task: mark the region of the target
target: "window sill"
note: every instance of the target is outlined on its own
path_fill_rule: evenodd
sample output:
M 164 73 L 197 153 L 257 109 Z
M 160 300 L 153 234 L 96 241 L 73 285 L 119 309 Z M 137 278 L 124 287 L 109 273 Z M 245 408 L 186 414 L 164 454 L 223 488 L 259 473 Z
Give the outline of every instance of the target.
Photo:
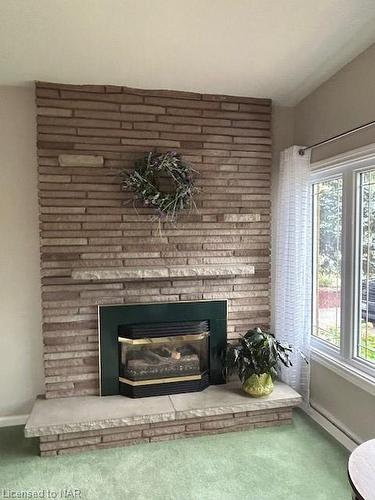
M 312 347 L 311 355 L 311 359 L 321 364 L 354 385 L 367 392 L 375 396 L 375 378 L 359 370 L 347 363 L 322 351 Z

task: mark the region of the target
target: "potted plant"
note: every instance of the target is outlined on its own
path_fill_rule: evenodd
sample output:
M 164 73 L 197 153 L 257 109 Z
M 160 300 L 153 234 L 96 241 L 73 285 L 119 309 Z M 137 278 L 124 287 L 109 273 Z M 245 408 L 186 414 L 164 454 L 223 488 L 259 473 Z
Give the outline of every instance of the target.
M 238 344 L 235 345 L 228 343 L 226 357 L 226 370 L 228 375 L 236 371 L 242 383 L 244 391 L 253 397 L 258 397 L 267 395 L 271 393 L 273 389 L 273 380 L 276 376 L 280 367 L 280 363 L 286 367 L 293 366 L 289 356 L 294 350 L 292 345 L 278 341 L 272 333 L 263 331 L 259 328 L 250 330 L 244 335 L 240 337 Z M 303 353 L 299 352 L 303 359 L 307 362 L 306 358 Z

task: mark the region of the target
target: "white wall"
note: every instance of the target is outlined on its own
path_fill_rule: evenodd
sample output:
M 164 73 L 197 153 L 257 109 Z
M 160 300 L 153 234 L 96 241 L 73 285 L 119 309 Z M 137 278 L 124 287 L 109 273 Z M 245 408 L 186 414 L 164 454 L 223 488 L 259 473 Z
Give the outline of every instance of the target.
M 312 144 L 333 136 L 368 122 L 375 120 L 375 43 L 338 72 L 298 104 L 295 109 L 295 142 L 299 144 Z M 312 161 L 323 159 L 370 143 L 375 142 L 375 126 L 313 150 Z
M 307 145 L 315 143 L 375 119 L 375 45 L 372 46 L 346 66 L 297 105 L 295 109 L 295 124 L 294 143 Z M 311 401 L 325 413 L 332 416 L 355 437 L 364 440 L 375 437 L 375 397 L 347 381 L 330 370 L 313 361 L 311 372 Z M 320 160 L 371 143 L 375 143 L 375 127 L 373 127 L 314 150 L 312 160 Z
M 1 320 L 0 333 L 0 417 L 25 414 L 29 411 L 37 394 L 43 391 L 41 322 L 38 226 L 36 146 L 34 95 L 33 88 L 0 87 L 0 170 L 1 174 L 0 191 L 0 316 Z

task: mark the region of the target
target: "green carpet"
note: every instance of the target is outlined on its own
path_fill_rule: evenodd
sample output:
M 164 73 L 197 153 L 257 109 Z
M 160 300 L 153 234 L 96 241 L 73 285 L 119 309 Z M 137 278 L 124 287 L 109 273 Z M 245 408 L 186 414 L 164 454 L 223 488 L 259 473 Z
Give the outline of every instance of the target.
M 47 458 L 38 458 L 36 440 L 24 440 L 21 427 L 0 428 L 0 498 L 5 498 L 13 491 L 44 492 L 44 498 L 55 498 L 74 498 L 69 489 L 81 489 L 81 496 L 75 497 L 90 500 L 220 500 L 248 499 L 350 500 L 350 492 L 346 477 L 346 465 L 348 454 L 343 448 L 302 413 L 297 412 L 294 425 L 219 435 L 200 437 L 107 450 L 102 450 L 66 456 Z M 68 488 L 68 495 L 60 492 Z

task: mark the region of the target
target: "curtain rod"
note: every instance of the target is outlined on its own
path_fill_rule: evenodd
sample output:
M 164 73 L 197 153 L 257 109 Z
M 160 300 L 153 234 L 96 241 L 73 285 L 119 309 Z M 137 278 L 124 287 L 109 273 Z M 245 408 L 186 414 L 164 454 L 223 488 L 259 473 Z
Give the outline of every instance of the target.
M 314 144 L 300 149 L 299 151 L 299 155 L 303 156 L 304 155 L 306 150 L 313 149 L 319 146 L 326 144 L 353 133 L 371 126 L 375 125 L 375 120 L 373 121 L 372 121 L 352 129 L 345 132 L 339 134 L 330 138 L 319 142 Z

